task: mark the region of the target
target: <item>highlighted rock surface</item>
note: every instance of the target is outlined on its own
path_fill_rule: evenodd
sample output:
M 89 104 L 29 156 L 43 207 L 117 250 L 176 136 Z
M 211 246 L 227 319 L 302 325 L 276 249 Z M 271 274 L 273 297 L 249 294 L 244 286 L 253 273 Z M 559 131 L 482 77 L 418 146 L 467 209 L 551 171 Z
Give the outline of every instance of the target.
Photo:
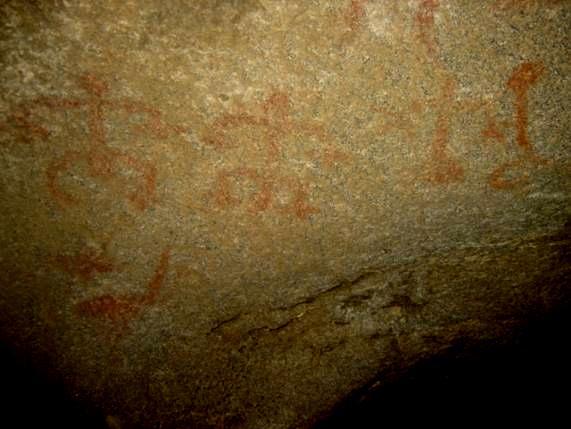
M 2 339 L 66 385 L 70 393 L 102 410 L 110 427 L 186 427 L 265 428 L 311 427 L 349 395 L 438 354 L 458 340 L 480 342 L 507 338 L 527 320 L 550 312 L 569 302 L 571 224 L 570 1 L 355 0 L 131 1 L 28 2 L 15 0 L 0 5 L 0 207 L 0 331 Z

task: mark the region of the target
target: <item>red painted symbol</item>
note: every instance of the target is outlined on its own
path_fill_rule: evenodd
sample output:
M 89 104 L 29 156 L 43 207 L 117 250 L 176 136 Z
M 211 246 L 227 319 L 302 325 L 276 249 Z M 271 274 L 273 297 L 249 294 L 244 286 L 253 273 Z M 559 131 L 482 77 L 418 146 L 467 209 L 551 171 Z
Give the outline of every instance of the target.
M 218 170 L 215 187 L 210 195 L 219 208 L 234 208 L 241 207 L 251 214 L 257 214 L 272 210 L 284 214 L 291 214 L 300 219 L 306 219 L 312 214 L 317 213 L 318 209 L 309 204 L 309 192 L 307 184 L 292 176 L 275 173 L 275 164 L 283 148 L 283 140 L 289 136 L 302 136 L 316 139 L 320 146 L 319 150 L 310 150 L 305 153 L 319 159 L 325 167 L 330 168 L 350 158 L 339 149 L 333 148 L 329 143 L 332 138 L 321 124 L 292 119 L 290 96 L 286 92 L 274 91 L 263 103 L 251 105 L 249 109 L 239 108 L 237 112 L 223 114 L 213 124 L 210 131 L 202 140 L 220 150 L 226 150 L 236 147 L 237 143 L 232 137 L 233 132 L 241 128 L 248 131 L 257 129 L 262 130 L 261 140 L 268 152 L 263 155 L 263 167 L 259 168 L 242 167 Z
M 348 12 L 346 14 L 346 20 L 350 30 L 354 31 L 358 29 L 362 24 L 362 20 L 366 14 L 366 6 L 369 0 L 351 0 Z
M 79 303 L 76 307 L 76 311 L 80 316 L 104 320 L 111 322 L 119 327 L 125 327 L 145 309 L 155 303 L 164 284 L 167 274 L 170 256 L 170 250 L 168 249 L 162 252 L 157 266 L 152 277 L 147 285 L 145 293 L 139 295 L 133 294 L 117 297 L 110 294 L 102 295 Z
M 426 48 L 428 54 L 431 59 L 437 59 L 438 55 L 439 45 L 435 25 L 435 14 L 440 5 L 439 0 L 418 0 L 419 2 L 418 8 L 415 17 L 415 21 L 418 31 L 418 36 L 422 45 Z
M 510 189 L 526 183 L 528 180 L 529 174 L 526 167 L 531 167 L 545 165 L 547 161 L 538 156 L 529 138 L 528 131 L 528 94 L 529 90 L 539 79 L 544 73 L 545 69 L 543 64 L 527 62 L 522 64 L 515 69 L 507 83 L 507 87 L 514 93 L 515 99 L 515 112 L 516 142 L 522 153 L 518 159 L 503 164 L 491 173 L 490 180 L 490 184 L 493 188 L 500 189 Z M 515 171 L 515 179 L 509 176 L 514 176 Z
M 61 181 L 64 175 L 76 168 L 80 170 L 79 176 L 86 176 L 97 181 L 105 187 L 114 184 L 121 197 L 125 198 L 137 209 L 144 210 L 152 204 L 155 198 L 157 171 L 153 162 L 140 159 L 109 146 L 107 142 L 105 112 L 112 110 L 125 113 L 129 116 L 144 117 L 142 123 L 132 129 L 137 134 L 148 134 L 155 138 L 163 139 L 175 135 L 184 134 L 186 127 L 167 124 L 162 118 L 161 112 L 142 103 L 124 99 L 110 100 L 106 98 L 110 88 L 106 82 L 91 74 L 84 74 L 79 79 L 79 85 L 88 94 L 86 99 L 73 99 L 54 97 L 41 97 L 21 105 L 8 117 L 13 125 L 23 130 L 30 137 L 45 140 L 51 136 L 47 128 L 34 122 L 32 118 L 35 109 L 44 108 L 51 112 L 61 112 L 72 110 L 84 109 L 87 115 L 88 147 L 86 151 L 68 150 L 59 158 L 51 162 L 46 171 L 47 189 L 61 207 L 68 207 L 80 203 L 79 199 L 63 188 Z
M 64 271 L 84 282 L 87 282 L 93 279 L 98 274 L 113 272 L 116 268 L 113 262 L 103 254 L 92 249 L 88 248 L 73 256 L 61 255 L 56 257 L 54 261 L 56 265 Z
M 61 175 L 84 162 L 88 177 L 99 179 L 103 182 L 116 179 L 125 171 L 130 170 L 136 174 L 132 188 L 124 187 L 125 196 L 138 210 L 143 210 L 152 204 L 156 185 L 156 167 L 150 162 L 144 161 L 109 147 L 106 142 L 105 124 L 103 116 L 105 106 L 109 104 L 103 98 L 108 91 L 108 87 L 106 83 L 91 75 L 86 75 L 81 78 L 81 85 L 88 94 L 89 98 L 79 103 L 86 106 L 88 115 L 89 145 L 88 152 L 68 151 L 59 159 L 52 162 L 47 171 L 47 183 L 48 189 L 57 202 L 64 207 L 78 203 L 78 200 L 63 190 L 60 185 L 59 180 Z
M 281 150 L 280 141 L 288 135 L 299 134 L 315 138 L 323 143 L 327 143 L 328 134 L 320 124 L 316 124 L 296 121 L 291 118 L 290 99 L 287 93 L 275 91 L 259 106 L 253 106 L 252 113 L 241 110 L 236 113 L 230 113 L 224 114 L 215 121 L 209 134 L 204 137 L 205 142 L 219 149 L 225 149 L 236 147 L 236 143 L 231 139 L 231 131 L 241 127 L 258 128 L 264 131 L 263 142 L 268 146 L 268 156 L 271 161 L 276 160 Z
M 238 168 L 229 170 L 222 170 L 218 174 L 214 198 L 218 206 L 222 208 L 239 206 L 245 203 L 248 213 L 257 214 L 272 209 L 285 214 L 292 214 L 300 219 L 307 219 L 311 214 L 318 213 L 318 209 L 309 205 L 308 200 L 309 193 L 306 185 L 294 178 L 288 177 L 278 177 L 272 173 L 263 174 L 254 169 L 246 168 Z M 244 183 L 240 182 L 246 182 L 252 185 L 254 190 L 246 197 L 239 197 L 232 185 L 240 183 L 244 189 Z M 276 196 L 280 193 L 285 193 L 287 201 L 282 203 Z

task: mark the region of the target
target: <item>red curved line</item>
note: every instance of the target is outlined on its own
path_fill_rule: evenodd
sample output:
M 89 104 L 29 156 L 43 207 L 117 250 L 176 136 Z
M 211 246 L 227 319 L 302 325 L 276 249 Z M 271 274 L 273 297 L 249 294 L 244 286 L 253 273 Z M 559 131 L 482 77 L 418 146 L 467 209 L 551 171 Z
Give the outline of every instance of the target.
M 68 151 L 59 159 L 54 161 L 47 167 L 46 176 L 48 190 L 59 204 L 63 207 L 67 205 L 76 204 L 77 200 L 67 193 L 61 190 L 58 183 L 58 179 L 62 172 L 66 171 L 72 166 L 72 162 L 77 160 L 82 155 L 78 152 L 72 151 Z
M 77 304 L 75 308 L 79 315 L 94 318 L 103 318 L 115 322 L 121 322 L 125 323 L 132 319 L 141 311 L 143 307 L 153 304 L 156 300 L 161 289 L 164 284 L 168 270 L 169 263 L 171 252 L 169 246 L 161 253 L 158 264 L 147 286 L 147 292 L 143 295 L 129 295 L 116 297 L 110 294 L 101 295 L 84 301 Z
M 501 165 L 492 172 L 490 176 L 489 182 L 490 186 L 496 189 L 501 190 L 512 189 L 518 186 L 525 184 L 528 180 L 528 178 L 524 176 L 523 178 L 515 179 L 510 180 L 503 177 L 509 169 L 513 167 L 520 168 L 523 164 L 523 160 L 517 160 L 513 161 L 509 161 Z
M 142 175 L 142 183 L 140 183 L 137 190 L 126 197 L 139 209 L 142 211 L 149 207 L 153 202 L 155 194 L 157 177 L 157 170 L 155 166 L 150 163 L 143 162 L 127 154 L 118 154 L 116 158 L 119 161 L 138 172 Z

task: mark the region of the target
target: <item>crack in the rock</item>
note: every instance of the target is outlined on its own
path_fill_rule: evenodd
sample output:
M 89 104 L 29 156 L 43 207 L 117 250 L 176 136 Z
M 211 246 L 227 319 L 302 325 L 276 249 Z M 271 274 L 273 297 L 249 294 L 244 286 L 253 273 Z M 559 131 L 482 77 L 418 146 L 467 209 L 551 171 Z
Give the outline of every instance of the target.
M 368 270 L 349 280 L 345 279 L 328 288 L 294 303 L 284 306 L 269 308 L 269 314 L 276 311 L 285 312 L 289 312 L 294 310 L 301 305 L 313 304 L 327 296 L 331 296 L 333 294 L 350 288 L 380 272 Z M 252 328 L 246 331 L 245 335 L 250 336 L 260 331 L 275 332 L 282 330 L 300 318 L 306 312 L 302 312 L 274 326 L 268 324 Z M 219 321 L 208 331 L 208 334 L 212 334 L 226 327 L 231 324 L 252 314 L 249 312 L 240 312 L 230 317 Z
M 232 323 L 240 319 L 243 315 L 244 314 L 240 312 L 226 319 L 224 319 L 218 322 L 209 330 L 209 334 L 211 334 L 227 325 Z
M 360 274 L 353 279 L 345 279 L 328 288 L 294 303 L 287 305 L 273 308 L 273 310 L 286 311 L 294 309 L 299 306 L 314 303 L 325 296 L 329 296 L 333 293 L 348 289 L 369 278 L 380 272 L 376 271 L 372 271 L 368 270 Z
M 260 331 L 273 332 L 279 331 L 283 329 L 292 324 L 295 320 L 299 319 L 299 315 L 289 319 L 284 322 L 281 323 L 276 326 L 264 326 L 253 328 L 247 331 L 246 331 L 245 335 L 250 336 L 254 335 L 255 333 Z

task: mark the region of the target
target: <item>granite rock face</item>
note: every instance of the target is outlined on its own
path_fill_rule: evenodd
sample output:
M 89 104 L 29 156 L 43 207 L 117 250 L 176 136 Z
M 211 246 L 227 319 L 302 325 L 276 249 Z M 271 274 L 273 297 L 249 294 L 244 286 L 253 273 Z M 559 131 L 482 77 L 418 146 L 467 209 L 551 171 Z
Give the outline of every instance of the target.
M 455 342 L 505 338 L 525 320 L 569 302 L 571 223 L 570 43 L 571 1 L 372 0 L 68 1 L 5 1 L 0 8 L 0 205 L 0 330 L 3 339 L 35 359 L 68 386 L 69 391 L 107 413 L 110 427 L 185 427 L 266 428 L 309 427 L 345 397 L 446 349 Z

